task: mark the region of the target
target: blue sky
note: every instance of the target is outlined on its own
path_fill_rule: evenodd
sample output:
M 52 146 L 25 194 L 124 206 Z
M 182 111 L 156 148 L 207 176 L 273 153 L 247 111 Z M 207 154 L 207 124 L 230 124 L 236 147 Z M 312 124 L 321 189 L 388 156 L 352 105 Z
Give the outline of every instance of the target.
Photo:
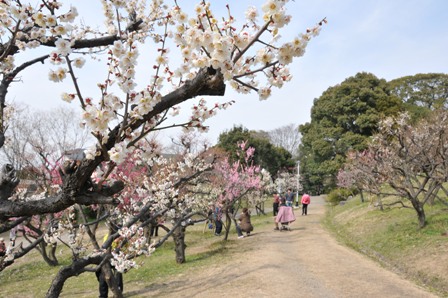
M 307 27 L 326 17 L 329 23 L 323 28 L 319 36 L 311 41 L 304 56 L 297 60 L 291 68 L 294 78 L 290 84 L 279 90 L 275 90 L 268 101 L 259 102 L 256 97 L 244 98 L 236 104 L 232 111 L 227 111 L 209 122 L 217 125 L 209 133 L 215 138 L 222 130 L 231 128 L 232 124 L 229 119 L 250 129 L 270 130 L 290 123 L 302 124 L 310 121 L 310 112 L 314 99 L 319 97 L 328 87 L 336 85 L 359 72 L 370 72 L 381 78 L 389 80 L 404 76 L 431 72 L 448 73 L 448 17 L 448 1 L 442 0 L 323 0 L 303 1 L 298 0 L 289 3 L 290 13 L 294 16 L 289 30 L 303 31 Z
M 317 38 L 311 41 L 304 56 L 295 61 L 291 66 L 292 81 L 281 89 L 275 89 L 271 97 L 266 101 L 259 101 L 257 95 L 243 95 L 233 92 L 229 87 L 224 98 L 215 100 L 224 101 L 235 99 L 237 103 L 206 122 L 210 127 L 210 132 L 206 135 L 213 144 L 221 132 L 231 129 L 234 124 L 243 126 L 249 129 L 268 131 L 291 123 L 300 124 L 310 121 L 310 111 L 314 99 L 318 97 L 328 88 L 359 72 L 369 72 L 387 80 L 419 73 L 448 73 L 448 17 L 448 0 L 295 0 L 289 2 L 287 6 L 293 18 L 287 30 L 281 34 L 286 38 L 291 38 L 304 31 L 325 17 L 328 21 Z M 23 101 L 32 106 L 41 109 L 62 105 L 58 92 L 53 95 L 47 94 L 46 90 L 61 88 L 50 82 L 46 85 L 41 85 L 42 81 L 34 80 L 33 76 L 47 76 L 49 65 L 37 67 L 31 75 L 24 75 L 23 79 L 26 84 L 16 86 L 10 90 L 10 98 L 17 102 Z M 215 7 L 229 3 L 236 17 L 240 17 L 248 4 L 261 7 L 263 0 L 230 1 L 211 1 Z M 93 1 L 79 0 L 73 2 L 85 16 L 86 20 L 101 13 L 98 6 L 92 5 Z M 199 1 L 181 0 L 179 4 L 192 6 Z M 96 79 L 92 77 L 82 79 L 89 81 Z

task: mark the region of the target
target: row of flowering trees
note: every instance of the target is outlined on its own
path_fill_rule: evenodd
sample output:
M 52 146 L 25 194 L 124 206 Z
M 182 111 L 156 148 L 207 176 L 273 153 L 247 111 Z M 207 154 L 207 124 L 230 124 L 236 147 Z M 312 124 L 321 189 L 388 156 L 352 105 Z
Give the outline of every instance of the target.
M 13 264 L 14 260 L 25 256 L 32 248 L 39 246 L 51 248 L 52 258 L 48 258 L 44 249 L 41 253 L 49 264 L 54 266 L 58 264 L 55 254 L 56 248 L 61 243 L 71 250 L 73 262 L 69 266 L 63 267 L 53 283 L 51 290 L 59 288 L 66 279 L 82 272 L 80 265 L 85 262 L 86 256 L 101 255 L 111 263 L 101 264 L 113 291 L 120 295 L 112 275 L 112 266 L 122 273 L 138 266 L 135 258 L 142 255 L 148 255 L 172 236 L 175 244 L 176 261 L 182 264 L 185 260 L 185 234 L 187 227 L 197 221 L 205 220 L 214 206 L 233 206 L 237 206 L 243 197 L 249 197 L 248 203 L 252 206 L 260 199 L 260 192 L 272 183 L 269 174 L 250 162 L 255 149 L 245 147 L 245 142 L 234 147 L 245 157 L 243 162 L 229 163 L 228 157 L 218 150 L 204 146 L 197 152 L 191 151 L 191 143 L 185 144 L 174 156 L 166 157 L 160 153 L 160 147 L 154 142 L 143 141 L 139 148 L 130 153 L 123 163 L 116 167 L 111 163 L 102 165 L 92 176 L 92 183 L 98 184 L 104 171 L 111 171 L 110 178 L 126 181 L 126 185 L 117 198 L 120 202 L 117 206 L 105 205 L 96 205 L 86 208 L 76 205 L 61 212 L 40 216 L 36 215 L 21 225 L 23 230 L 20 240 L 27 239 L 29 243 L 20 242 L 20 245 L 10 249 L 5 259 L 2 260 L 2 268 Z M 150 242 L 150 229 L 160 224 L 160 218 L 164 219 L 163 227 L 167 233 L 156 241 Z M 103 239 L 104 231 L 97 226 L 104 221 L 108 228 L 107 237 Z M 46 187 L 40 187 L 30 199 L 48 191 Z M 55 179 L 48 189 L 57 189 L 60 185 L 60 180 Z M 66 177 L 62 173 L 53 173 L 53 177 Z M 109 248 L 104 251 L 100 249 L 102 245 Z M 230 230 L 228 223 L 226 239 Z M 234 217 L 233 213 L 228 215 L 229 219 Z M 46 176 L 45 168 L 41 175 Z
M 225 17 L 214 15 L 209 2 L 199 0 L 190 16 L 179 1 L 147 0 L 122 1 L 118 0 L 100 0 L 103 8 L 104 26 L 90 26 L 79 21 L 78 2 L 35 0 L 28 4 L 18 0 L 2 0 L 0 6 L 0 147 L 7 146 L 9 121 L 16 116 L 9 108 L 8 93 L 13 85 L 22 84 L 22 75 L 35 69 L 41 64 L 48 65 L 48 76 L 36 75 L 32 78 L 44 86 L 46 79 L 61 85 L 64 90 L 63 94 L 53 94 L 50 87 L 40 97 L 34 92 L 35 100 L 59 98 L 72 104 L 77 104 L 82 112 L 82 124 L 96 140 L 85 152 L 85 156 L 77 160 L 69 160 L 60 167 L 61 185 L 52 192 L 26 197 L 15 191 L 20 181 L 16 169 L 10 164 L 2 165 L 0 176 L 0 232 L 10 231 L 22 224 L 26 225 L 36 216 L 59 215 L 46 221 L 41 238 L 49 244 L 61 240 L 72 250 L 73 263 L 61 269 L 54 279 L 47 293 L 47 297 L 58 297 L 66 279 L 87 272 L 102 269 L 115 296 L 122 296 L 111 276 L 111 264 L 120 270 L 133 268 L 135 255 L 150 254 L 157 244 L 148 245 L 143 228 L 160 216 L 167 216 L 174 220 L 170 233 L 177 233 L 197 211 L 198 189 L 193 187 L 202 184 L 203 174 L 212 169 L 217 157 L 205 151 L 200 154 L 185 153 L 177 162 L 168 161 L 147 138 L 152 132 L 173 127 L 206 130 L 204 121 L 220 110 L 228 107 L 233 101 L 210 104 L 208 98 L 195 98 L 202 96 L 224 96 L 227 84 L 242 94 L 255 91 L 262 100 L 271 95 L 272 89 L 281 87 L 292 78 L 287 68 L 294 58 L 302 56 L 310 39 L 318 34 L 325 19 L 290 41 L 282 41 L 279 34 L 291 19 L 286 10 L 287 0 L 267 0 L 260 10 L 252 6 L 245 12 L 246 20 L 238 23 L 228 5 Z M 95 237 L 96 226 L 105 219 L 111 225 L 108 237 L 103 244 Z M 191 101 L 192 113 L 188 120 L 176 122 L 175 117 L 181 112 L 180 105 Z M 83 205 L 98 208 L 97 218 L 93 221 L 85 214 Z M 26 254 L 32 245 L 14 253 L 13 257 Z M 258 170 L 249 166 L 244 171 L 258 176 Z M 94 250 L 85 250 L 84 241 L 90 242 Z M 209 191 L 217 197 L 220 191 Z M 95 69 L 95 79 L 89 74 Z M 86 65 L 95 65 L 87 70 Z
M 419 227 L 423 228 L 426 224 L 426 217 L 424 206 L 429 202 L 439 201 L 444 204 L 448 204 L 446 199 L 448 194 L 446 183 L 448 179 L 448 115 L 446 111 L 435 111 L 431 116 L 416 123 L 412 123 L 408 114 L 402 114 L 394 118 L 388 118 L 380 124 L 378 133 L 373 137 L 367 150 L 360 152 L 353 152 L 348 155 L 348 162 L 338 176 L 339 186 L 344 187 L 356 187 L 359 191 L 369 193 L 378 197 L 381 205 L 381 196 L 394 196 L 398 198 L 397 203 L 406 206 L 401 200 L 407 200 L 411 204 L 417 215 Z

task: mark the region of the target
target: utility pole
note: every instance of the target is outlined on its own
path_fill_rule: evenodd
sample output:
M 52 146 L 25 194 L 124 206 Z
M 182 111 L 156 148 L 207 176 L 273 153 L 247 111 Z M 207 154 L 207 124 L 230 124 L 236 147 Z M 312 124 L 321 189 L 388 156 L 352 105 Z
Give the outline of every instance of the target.
M 301 162 L 297 161 L 297 190 L 296 197 L 297 195 L 296 200 L 296 206 L 300 205 L 299 204 L 299 198 L 300 182 L 300 163 Z

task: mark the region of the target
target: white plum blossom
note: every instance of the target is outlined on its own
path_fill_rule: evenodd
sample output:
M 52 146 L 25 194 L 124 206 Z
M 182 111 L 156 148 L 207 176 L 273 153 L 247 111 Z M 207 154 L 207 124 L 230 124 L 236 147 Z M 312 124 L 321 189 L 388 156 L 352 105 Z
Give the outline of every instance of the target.
M 71 23 L 74 22 L 74 21 L 78 15 L 77 7 L 71 6 L 69 12 L 60 16 L 60 18 L 59 18 L 61 22 L 67 22 Z
M 87 148 L 84 153 L 85 153 L 87 161 L 88 160 L 93 160 L 95 158 L 96 154 L 96 148 L 94 146 L 90 146 L 92 147 Z
M 262 5 L 262 9 L 265 14 L 267 14 L 271 15 L 278 12 L 281 7 L 281 3 L 284 1 L 274 0 L 268 0 Z
M 71 51 L 71 46 L 69 41 L 65 40 L 66 39 L 58 38 L 55 43 L 57 50 L 58 53 L 63 56 L 66 56 L 70 54 L 72 50 Z
M 70 103 L 71 101 L 72 103 L 73 99 L 75 99 L 75 94 L 72 94 L 66 93 L 65 92 L 61 94 L 61 96 L 62 100 L 63 100 Z
M 54 27 L 53 27 L 51 31 L 53 34 L 59 36 L 67 34 L 69 27 L 70 26 L 63 26 L 59 25 Z
M 258 92 L 260 100 L 266 100 L 271 94 L 271 88 L 265 87 L 264 88 L 260 88 Z
M 57 20 L 56 16 L 52 15 L 46 15 L 46 25 L 52 27 L 57 25 Z
M 46 20 L 45 16 L 42 12 L 38 11 L 33 16 L 33 17 L 35 24 L 41 27 L 46 27 Z
M 73 61 L 73 65 L 78 68 L 82 68 L 83 67 L 85 63 L 85 59 L 81 57 L 77 57 L 79 58 L 75 58 Z
M 274 55 L 273 55 L 271 50 L 266 48 L 264 48 L 259 50 L 258 51 L 256 57 L 259 62 L 263 64 L 267 64 L 273 61 Z
M 65 79 L 67 71 L 65 68 L 61 68 L 61 67 L 56 70 L 57 71 L 50 70 L 49 75 L 49 80 L 53 81 L 54 82 L 60 82 Z
M 117 57 L 118 58 L 124 55 L 126 52 L 124 48 L 123 43 L 119 40 L 118 40 L 114 42 L 112 50 L 113 51 L 113 55 Z
M 116 163 L 119 164 L 123 162 L 126 156 L 126 151 L 124 147 L 120 145 L 117 145 L 108 151 L 110 159 Z
M 257 7 L 251 6 L 246 10 L 245 15 L 245 16 L 248 21 L 255 22 L 257 21 L 258 13 Z
M 14 56 L 10 55 L 9 54 L 0 64 L 0 71 L 3 72 L 8 72 L 14 68 Z
M 136 262 L 132 260 L 127 260 L 127 255 L 121 251 L 118 253 L 112 252 L 113 258 L 112 260 L 111 258 L 111 265 L 114 266 L 117 271 L 123 273 L 133 268 L 136 268 L 137 266 Z
M 168 60 L 165 56 L 161 55 L 159 55 L 156 59 L 156 63 L 159 64 L 164 65 L 168 64 Z

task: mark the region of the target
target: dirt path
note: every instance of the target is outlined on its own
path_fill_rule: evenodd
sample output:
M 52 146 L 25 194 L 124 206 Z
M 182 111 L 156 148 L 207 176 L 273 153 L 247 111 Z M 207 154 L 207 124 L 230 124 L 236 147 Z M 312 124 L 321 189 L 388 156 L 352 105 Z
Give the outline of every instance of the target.
M 241 240 L 241 248 L 235 255 L 232 262 L 226 262 L 196 273 L 192 276 L 180 276 L 166 284 L 153 285 L 143 293 L 127 297 L 285 297 L 376 297 L 437 297 L 432 294 L 403 279 L 396 274 L 386 270 L 366 257 L 338 244 L 321 226 L 320 221 L 325 211 L 324 202 L 321 197 L 313 197 L 309 209 L 307 216 L 301 216 L 299 209 L 295 210 L 297 221 L 291 225 L 292 231 L 288 232 L 273 231 L 273 226 L 265 229 L 255 229 L 254 235 Z

